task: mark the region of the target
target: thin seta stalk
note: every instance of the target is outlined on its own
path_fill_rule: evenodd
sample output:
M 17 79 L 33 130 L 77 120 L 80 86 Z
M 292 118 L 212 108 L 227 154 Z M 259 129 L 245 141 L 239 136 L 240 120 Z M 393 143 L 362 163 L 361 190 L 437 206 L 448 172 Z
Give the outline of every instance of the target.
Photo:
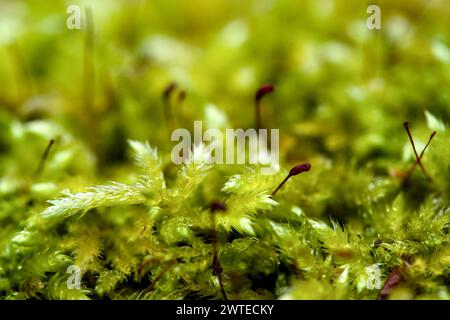
M 166 266 L 164 268 L 155 278 L 151 283 L 144 291 L 145 292 L 150 292 L 154 290 L 155 288 L 156 283 L 169 271 L 176 265 L 177 261 L 176 259 L 172 259 L 174 260 L 170 260 Z
M 403 185 L 407 184 L 411 175 L 414 171 L 418 164 L 419 166 L 429 182 L 433 182 L 432 178 L 430 176 L 427 172 L 421 161 L 423 157 L 425 152 L 436 134 L 436 131 L 433 131 L 427 143 L 419 156 L 416 149 L 415 144 L 410 131 L 408 122 L 406 122 L 403 124 L 407 133 L 414 152 L 416 159 L 415 163 L 414 164 L 409 171 L 408 171 L 403 180 Z
M 38 178 L 40 176 L 44 169 L 46 161 L 49 155 L 51 149 L 54 144 L 55 140 L 53 139 L 51 139 L 48 144 L 46 148 L 41 156 L 38 166 L 35 171 L 34 175 L 33 176 L 34 179 Z
M 88 5 L 85 9 L 85 34 L 83 52 L 83 70 L 82 97 L 82 110 L 84 110 L 85 117 L 84 124 L 89 137 L 89 143 L 92 149 L 100 156 L 100 143 L 101 139 L 99 138 L 100 132 L 98 117 L 100 116 L 95 106 L 95 28 L 92 8 Z
M 174 82 L 167 85 L 163 91 L 162 97 L 164 112 L 164 116 L 168 133 L 170 138 L 171 132 L 176 128 L 176 123 L 174 115 L 173 104 L 173 98 L 174 94 L 177 89 L 178 85 Z M 186 97 L 186 91 L 181 90 L 176 98 L 175 107 L 179 109 Z
M 186 90 L 180 90 L 179 94 L 178 92 L 176 107 L 178 109 L 180 109 L 183 104 L 184 100 L 185 101 L 187 94 Z
M 257 91 L 255 95 L 255 128 L 257 131 L 262 128 L 261 115 L 261 102 L 264 96 L 268 94 L 269 93 L 274 91 L 274 86 L 271 84 L 265 84 L 260 87 Z
M 218 253 L 217 233 L 216 228 L 216 224 L 215 217 L 216 211 L 220 211 L 225 212 L 226 208 L 222 203 L 218 202 L 213 202 L 210 207 L 211 215 L 211 239 L 213 246 L 213 263 L 214 273 L 218 278 L 220 289 L 224 300 L 228 300 L 226 293 L 224 289 L 222 275 L 222 269 Z

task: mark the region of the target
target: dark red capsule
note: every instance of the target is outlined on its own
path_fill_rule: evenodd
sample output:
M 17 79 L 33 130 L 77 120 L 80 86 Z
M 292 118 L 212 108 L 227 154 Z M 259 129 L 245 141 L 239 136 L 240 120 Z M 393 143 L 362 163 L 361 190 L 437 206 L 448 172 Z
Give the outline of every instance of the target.
M 405 281 L 404 277 L 403 276 L 403 268 L 399 267 L 397 267 L 390 273 L 384 285 L 379 294 L 378 300 L 384 300 L 388 298 L 392 291 L 397 287 L 403 282 Z
M 219 202 L 214 202 L 210 204 L 210 209 L 212 212 L 221 211 L 225 211 L 223 212 L 227 211 L 227 209 L 225 205 Z
M 296 166 L 291 169 L 289 173 L 290 176 L 294 176 L 300 174 L 300 173 L 309 171 L 311 168 L 311 164 L 309 163 L 305 163 Z
M 258 101 L 261 99 L 262 99 L 262 97 L 271 92 L 274 91 L 274 86 L 270 84 L 266 84 L 266 85 L 261 86 L 257 92 L 256 93 L 255 100 Z
M 291 177 L 299 174 L 303 172 L 309 171 L 311 168 L 311 164 L 307 163 L 306 163 L 295 166 L 291 169 L 289 173 L 286 177 L 280 184 L 271 194 L 272 197 L 275 196 L 275 195 L 278 191 Z
M 176 83 L 171 83 L 164 89 L 163 94 L 163 98 L 164 100 L 168 100 L 175 89 L 176 89 L 177 85 Z

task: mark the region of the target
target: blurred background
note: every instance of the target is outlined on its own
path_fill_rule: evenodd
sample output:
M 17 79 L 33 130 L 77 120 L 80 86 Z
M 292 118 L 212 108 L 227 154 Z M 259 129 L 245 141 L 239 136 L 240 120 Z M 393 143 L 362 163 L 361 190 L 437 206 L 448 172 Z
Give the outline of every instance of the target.
M 69 133 L 91 153 L 90 164 L 99 173 L 125 161 L 127 138 L 145 140 L 162 150 L 169 151 L 172 145 L 167 136 L 162 93 L 169 83 L 177 83 L 179 90 L 186 91 L 186 100 L 174 98 L 173 109 L 176 127 L 192 128 L 193 120 L 204 120 L 209 127 L 250 128 L 254 123 L 253 97 L 258 87 L 265 83 L 274 83 L 275 93 L 265 98 L 262 115 L 264 127 L 280 129 L 282 156 L 288 162 L 309 158 L 315 154 L 347 161 L 355 158 L 359 163 L 399 155 L 407 143 L 401 123 L 407 120 L 416 124 L 416 132 L 426 141 L 430 130 L 425 126 L 425 110 L 448 123 L 450 116 L 450 18 L 450 2 L 445 0 L 352 1 L 322 0 L 301 1 L 289 0 L 208 0 L 38 1 L 0 0 L 0 109 L 1 151 L 10 150 L 11 120 L 32 124 L 33 135 L 29 138 L 28 152 L 20 152 L 15 156 L 29 159 L 32 148 L 43 151 L 49 139 L 57 136 L 55 126 Z M 382 30 L 367 30 L 367 8 L 372 3 L 381 7 Z M 66 11 L 71 4 L 81 7 L 81 29 L 71 30 L 65 25 L 71 14 Z

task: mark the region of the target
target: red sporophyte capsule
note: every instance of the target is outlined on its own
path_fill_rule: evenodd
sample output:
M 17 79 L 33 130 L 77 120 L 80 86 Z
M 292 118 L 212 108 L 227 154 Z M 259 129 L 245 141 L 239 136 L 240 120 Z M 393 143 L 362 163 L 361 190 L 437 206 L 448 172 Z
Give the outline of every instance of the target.
M 181 90 L 178 95 L 178 101 L 182 102 L 183 101 L 185 100 L 187 93 L 185 90 Z
M 167 85 L 163 92 L 163 99 L 166 100 L 170 99 L 171 96 L 174 90 L 176 89 L 177 85 L 176 83 L 171 83 Z
M 271 194 L 272 197 L 276 194 L 281 187 L 285 184 L 290 177 L 300 174 L 300 173 L 309 171 L 311 168 L 311 164 L 309 163 L 305 163 L 296 166 L 292 168 L 287 176 L 280 184 Z
M 219 211 L 223 211 L 223 212 L 227 211 L 227 209 L 225 205 L 219 202 L 215 202 L 217 201 L 213 202 L 212 202 L 210 206 L 210 210 L 213 212 Z
M 180 108 L 185 100 L 187 95 L 187 94 L 186 90 L 180 90 L 177 96 L 176 107 L 176 109 L 180 109 Z
M 262 97 L 268 93 L 273 92 L 274 90 L 274 86 L 271 84 L 264 84 L 266 85 L 262 85 L 256 93 L 255 100 L 257 101 L 261 99 L 262 99 Z
M 382 240 L 380 239 L 376 239 L 374 243 L 374 248 L 378 248 L 382 243 Z
M 291 169 L 289 173 L 290 176 L 294 176 L 299 174 L 303 172 L 309 171 L 311 167 L 311 164 L 309 163 L 305 163 L 296 166 Z

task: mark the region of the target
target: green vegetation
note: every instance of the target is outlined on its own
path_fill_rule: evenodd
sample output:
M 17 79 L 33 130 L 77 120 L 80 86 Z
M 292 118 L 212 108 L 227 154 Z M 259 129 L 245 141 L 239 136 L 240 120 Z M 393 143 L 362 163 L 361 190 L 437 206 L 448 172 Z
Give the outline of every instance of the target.
M 450 267 L 450 89 L 450 30 L 448 1 L 377 1 L 382 10 L 382 31 L 366 29 L 367 4 L 363 1 L 221 0 L 88 1 L 91 10 L 82 11 L 82 29 L 70 30 L 66 27 L 67 5 L 83 2 L 3 0 L 0 9 L 0 299 L 224 299 L 449 299 Z M 257 89 L 268 82 L 276 88 L 261 104 L 261 127 L 280 129 L 280 173 L 263 176 L 258 166 L 197 163 L 178 165 L 172 164 L 170 133 L 174 128 L 192 129 L 194 120 L 201 120 L 207 128 L 252 128 L 255 124 L 253 99 Z M 403 124 L 407 120 L 419 156 L 433 131 L 437 132 L 420 160 L 430 179 L 420 169 Z M 271 194 L 293 166 L 311 162 L 311 170 L 290 178 L 272 198 Z M 178 85 L 164 101 L 163 92 L 170 82 Z

